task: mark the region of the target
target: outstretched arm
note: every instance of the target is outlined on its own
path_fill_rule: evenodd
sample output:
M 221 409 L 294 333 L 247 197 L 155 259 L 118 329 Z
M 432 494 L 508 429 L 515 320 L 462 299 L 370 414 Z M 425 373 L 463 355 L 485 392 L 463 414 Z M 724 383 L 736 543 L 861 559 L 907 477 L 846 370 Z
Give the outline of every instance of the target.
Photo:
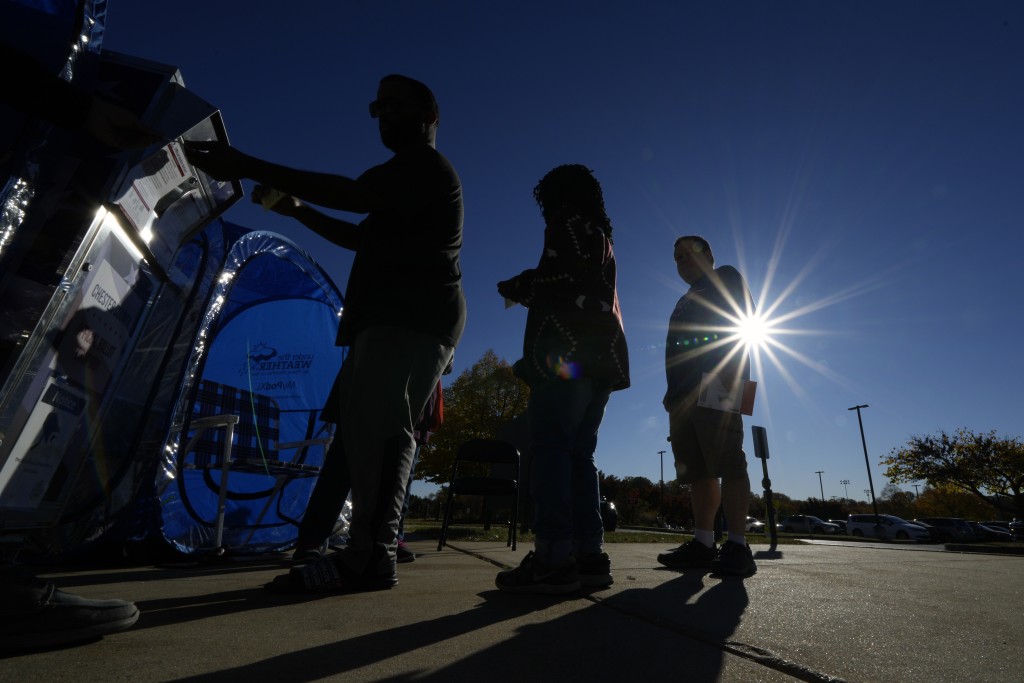
M 376 193 L 356 180 L 338 175 L 295 169 L 260 159 L 244 153 L 225 143 L 217 142 L 187 142 L 185 146 L 186 156 L 191 163 L 215 178 L 222 180 L 234 180 L 248 178 L 304 200 L 324 207 L 357 213 L 367 213 L 382 203 Z
M 272 190 L 262 185 L 257 185 L 252 192 L 252 202 L 263 204 L 267 209 L 279 214 L 295 218 L 312 231 L 339 246 L 355 251 L 358 247 L 362 228 L 357 224 L 324 214 L 292 195 L 281 194 L 275 199 Z
M 572 217 L 562 225 L 550 226 L 545 230 L 544 253 L 536 269 L 527 270 L 512 278 L 498 284 L 499 295 L 528 307 L 537 299 L 549 301 L 564 300 L 572 301 L 581 293 L 581 289 L 599 273 L 605 253 L 606 242 L 596 229 L 587 227 L 578 217 Z

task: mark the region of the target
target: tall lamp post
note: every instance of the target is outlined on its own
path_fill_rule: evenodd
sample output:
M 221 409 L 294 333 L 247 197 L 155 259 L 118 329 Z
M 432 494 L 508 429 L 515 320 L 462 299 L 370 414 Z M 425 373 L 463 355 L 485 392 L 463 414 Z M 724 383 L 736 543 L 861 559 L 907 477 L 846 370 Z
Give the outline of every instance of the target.
M 849 501 L 848 490 L 848 485 L 850 484 L 850 480 L 846 479 L 842 479 L 844 480 L 840 480 L 840 484 L 844 486 L 845 495 L 845 499 Z
M 877 505 L 874 492 L 870 465 L 861 415 L 861 409 L 869 407 L 867 404 L 854 406 L 848 409 L 857 412 L 860 431 L 869 481 L 869 487 L 873 508 L 875 515 L 876 527 L 880 527 Z
M 821 492 L 821 500 L 824 505 L 824 501 L 825 502 L 823 490 L 822 475 L 825 471 L 818 471 L 814 472 L 819 475 L 819 484 Z

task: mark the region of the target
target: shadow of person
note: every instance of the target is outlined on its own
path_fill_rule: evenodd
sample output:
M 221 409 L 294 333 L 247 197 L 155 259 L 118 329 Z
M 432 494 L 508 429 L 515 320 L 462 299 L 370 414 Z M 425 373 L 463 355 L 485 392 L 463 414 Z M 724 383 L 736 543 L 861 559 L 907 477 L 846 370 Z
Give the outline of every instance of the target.
M 743 581 L 731 579 L 705 585 L 703 572 L 686 571 L 654 588 L 630 589 L 599 600 L 593 593 L 590 606 L 580 609 L 577 602 L 567 601 L 551 607 L 549 611 L 562 615 L 519 624 L 508 638 L 425 676 L 415 676 L 416 681 L 439 681 L 477 680 L 485 670 L 495 680 L 515 680 L 526 676 L 546 680 L 634 680 L 641 669 L 645 678 L 665 677 L 675 681 L 685 674 L 687 682 L 719 681 L 731 635 L 735 632 L 749 601 Z M 512 596 L 495 591 L 482 594 L 491 603 L 544 601 L 541 597 Z M 400 681 L 410 677 L 397 677 L 383 680 Z
M 375 680 L 455 681 L 540 679 L 545 680 L 634 680 L 641 669 L 645 677 L 658 676 L 699 682 L 720 680 L 731 638 L 749 602 L 746 590 L 741 580 L 715 581 L 707 585 L 702 573 L 686 572 L 653 588 L 629 589 L 602 599 L 599 592 L 583 598 L 553 600 L 548 596 L 512 595 L 493 590 L 477 593 L 481 600 L 468 609 L 297 649 L 241 665 L 176 679 L 182 681 L 242 680 L 251 676 L 292 681 L 315 681 L 372 667 L 377 671 L 391 669 L 404 672 Z M 423 666 L 409 668 L 400 659 L 414 656 Z

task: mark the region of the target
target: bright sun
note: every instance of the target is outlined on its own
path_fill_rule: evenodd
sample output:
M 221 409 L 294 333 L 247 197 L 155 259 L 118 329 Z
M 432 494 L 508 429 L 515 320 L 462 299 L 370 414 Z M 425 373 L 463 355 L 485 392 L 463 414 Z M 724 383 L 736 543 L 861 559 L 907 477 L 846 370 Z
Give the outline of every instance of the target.
M 736 324 L 736 334 L 748 350 L 763 349 L 770 342 L 771 330 L 773 322 L 765 316 L 758 313 L 740 315 Z

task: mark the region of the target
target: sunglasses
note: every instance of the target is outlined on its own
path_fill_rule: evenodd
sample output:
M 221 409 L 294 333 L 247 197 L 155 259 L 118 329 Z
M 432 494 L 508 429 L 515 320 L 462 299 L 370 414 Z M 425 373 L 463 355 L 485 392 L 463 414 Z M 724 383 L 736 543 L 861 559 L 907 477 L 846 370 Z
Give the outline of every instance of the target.
M 404 113 L 410 109 L 410 105 L 394 99 L 387 98 L 375 100 L 369 103 L 369 111 L 371 118 L 378 118 L 381 116 L 392 116 Z

